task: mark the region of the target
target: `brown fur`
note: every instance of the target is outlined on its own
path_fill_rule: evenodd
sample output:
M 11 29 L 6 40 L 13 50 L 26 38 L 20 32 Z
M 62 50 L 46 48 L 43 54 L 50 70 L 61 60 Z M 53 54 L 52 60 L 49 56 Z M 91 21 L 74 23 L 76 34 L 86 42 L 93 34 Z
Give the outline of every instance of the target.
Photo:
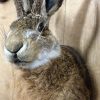
M 67 49 L 64 45 L 61 50 L 62 50 L 60 57 L 50 60 L 50 62 L 36 69 L 30 69 L 32 70 L 26 69 L 28 70 L 22 69 L 15 69 L 14 85 L 13 98 L 11 99 L 18 100 L 90 100 L 90 91 L 85 79 L 87 77 L 84 69 L 85 66 L 83 65 L 81 69 L 81 67 L 76 60 L 77 58 L 75 57 L 74 59 L 74 56 L 72 52 L 68 47 Z M 17 46 L 19 50 L 18 44 L 16 47 L 16 41 L 18 40 L 19 41 L 16 37 L 16 33 L 14 33 L 15 36 L 11 41 L 11 42 L 6 42 L 9 44 L 7 49 L 8 49 L 10 45 L 13 47 L 14 46 L 13 50 L 15 53 L 14 48 L 15 50 Z M 32 55 L 33 57 L 31 58 L 35 58 L 33 55 L 34 52 L 30 52 L 27 49 L 27 52 L 23 52 L 26 54 L 30 57 Z M 26 23 L 17 24 L 19 25 L 19 27 L 15 26 L 15 29 L 21 27 L 23 30 L 23 25 L 24 27 Z M 33 50 L 34 49 L 34 45 L 31 45 L 32 48 L 29 50 Z M 52 43 L 54 42 L 52 38 L 48 38 L 50 39 Z M 13 44 L 12 40 L 14 40 L 15 44 L 12 45 L 11 44 L 12 42 Z M 17 35 L 22 33 L 23 32 L 19 33 L 19 31 L 17 31 L 18 33 Z M 12 28 L 11 30 L 14 32 L 14 31 Z M 9 38 L 11 35 L 7 37 Z M 41 46 L 43 46 L 46 44 L 42 43 L 45 44 Z M 22 61 L 24 60 L 22 59 L 21 59 Z M 26 25 L 27 27 L 27 22 Z M 24 39 L 19 39 L 22 40 Z M 10 49 L 9 52 L 11 49 L 10 47 Z M 30 23 L 29 25 L 31 25 Z M 22 26 L 20 26 L 21 24 Z M 28 26 L 27 28 L 29 28 Z M 42 38 L 41 40 L 43 40 Z M 29 53 L 28 55 L 28 51 Z M 47 40 L 47 37 L 46 38 Z M 33 42 L 33 39 L 32 40 Z M 27 56 L 26 57 L 27 59 Z
M 13 99 L 16 100 L 90 100 L 90 94 L 85 82 L 84 77 L 83 77 L 81 72 L 83 72 L 81 68 L 79 68 L 78 64 L 75 60 L 73 55 L 71 54 L 70 53 L 69 49 L 65 47 L 62 47 L 62 55 L 59 57 L 55 59 L 50 61 L 50 63 L 47 63 L 47 64 L 36 69 L 31 70 L 27 70 L 21 69 L 23 70 L 16 69 L 15 72 L 15 84 L 14 95 Z M 86 73 L 82 73 L 85 74 L 86 76 Z

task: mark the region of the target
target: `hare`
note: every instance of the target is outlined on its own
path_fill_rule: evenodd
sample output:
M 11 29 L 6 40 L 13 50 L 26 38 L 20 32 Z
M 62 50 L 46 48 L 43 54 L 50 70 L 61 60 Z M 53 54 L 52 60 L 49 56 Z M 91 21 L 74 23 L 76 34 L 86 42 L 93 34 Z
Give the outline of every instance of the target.
M 84 63 L 80 63 L 81 59 L 74 49 L 65 45 L 63 46 L 60 45 L 57 40 L 52 34 L 48 27 L 49 25 L 49 20 L 52 15 L 59 9 L 62 3 L 62 0 L 34 0 L 32 7 L 27 7 L 32 5 L 28 3 L 26 4 L 27 8 L 23 7 L 24 11 L 22 15 L 15 21 L 11 24 L 10 28 L 10 32 L 7 37 L 5 43 L 4 51 L 6 56 L 10 62 L 16 65 L 15 70 L 15 75 L 16 75 L 15 79 L 15 83 L 13 96 L 13 100 L 90 100 L 90 88 L 88 83 L 87 82 L 87 71 Z M 26 5 L 22 3 L 24 7 Z

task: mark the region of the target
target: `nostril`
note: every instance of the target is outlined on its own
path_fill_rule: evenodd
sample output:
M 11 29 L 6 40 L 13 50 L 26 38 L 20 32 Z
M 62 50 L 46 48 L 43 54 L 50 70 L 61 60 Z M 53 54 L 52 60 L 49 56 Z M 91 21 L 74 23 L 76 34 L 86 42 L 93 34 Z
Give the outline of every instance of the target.
M 17 58 L 17 54 L 14 54 L 13 57 L 12 61 L 15 63 L 18 63 L 19 61 L 18 56 Z
M 13 57 L 16 59 L 17 57 L 17 53 L 16 55 L 15 53 Z
M 14 48 L 12 49 L 12 53 L 17 53 L 23 46 L 23 44 L 21 42 L 20 44 L 16 44 Z

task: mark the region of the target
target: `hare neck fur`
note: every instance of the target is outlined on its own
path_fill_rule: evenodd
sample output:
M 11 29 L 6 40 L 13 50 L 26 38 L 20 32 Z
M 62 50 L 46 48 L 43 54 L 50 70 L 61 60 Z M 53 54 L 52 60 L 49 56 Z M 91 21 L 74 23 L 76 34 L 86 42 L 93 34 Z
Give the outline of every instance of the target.
M 70 55 L 70 53 L 66 50 L 62 50 L 62 52 L 60 53 L 62 53 L 60 57 L 54 59 L 49 61 L 50 62 L 46 64 L 34 69 L 29 70 L 27 69 L 23 70 L 25 69 L 19 70 L 19 69 L 15 71 L 16 78 L 15 79 L 16 83 L 15 81 L 16 88 L 15 93 L 16 91 L 18 95 L 20 94 L 25 95 L 25 92 L 28 95 L 26 96 L 30 96 L 29 98 L 32 97 L 29 95 L 31 94 L 36 96 L 37 97 L 42 97 L 44 92 L 44 97 L 45 95 L 45 94 L 51 91 L 52 94 L 52 91 L 57 91 L 61 90 L 64 85 L 70 78 L 71 77 L 74 75 L 74 76 L 79 74 L 79 73 L 76 66 L 74 61 L 72 57 L 72 55 Z M 36 100 L 43 100 L 41 99 L 35 99 Z M 35 96 L 33 97 L 32 98 L 35 98 Z M 28 99 L 31 100 L 32 100 L 34 99 Z M 25 100 L 29 100 L 27 99 L 25 99 Z M 22 93 L 19 92 L 21 91 Z M 47 100 L 49 99 L 44 99 Z M 74 63 L 74 67 L 73 65 Z M 27 92 L 28 90 L 29 92 Z M 21 100 L 23 100 L 22 98 Z M 28 93 L 30 93 L 28 94 L 27 93 Z

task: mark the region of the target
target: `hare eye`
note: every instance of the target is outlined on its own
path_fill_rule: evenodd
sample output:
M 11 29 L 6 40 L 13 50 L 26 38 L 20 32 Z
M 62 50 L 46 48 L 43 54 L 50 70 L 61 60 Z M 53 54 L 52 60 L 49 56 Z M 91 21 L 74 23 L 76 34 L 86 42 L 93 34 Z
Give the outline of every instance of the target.
M 41 32 L 42 31 L 44 27 L 44 23 L 42 22 L 41 22 L 38 27 L 38 31 Z

